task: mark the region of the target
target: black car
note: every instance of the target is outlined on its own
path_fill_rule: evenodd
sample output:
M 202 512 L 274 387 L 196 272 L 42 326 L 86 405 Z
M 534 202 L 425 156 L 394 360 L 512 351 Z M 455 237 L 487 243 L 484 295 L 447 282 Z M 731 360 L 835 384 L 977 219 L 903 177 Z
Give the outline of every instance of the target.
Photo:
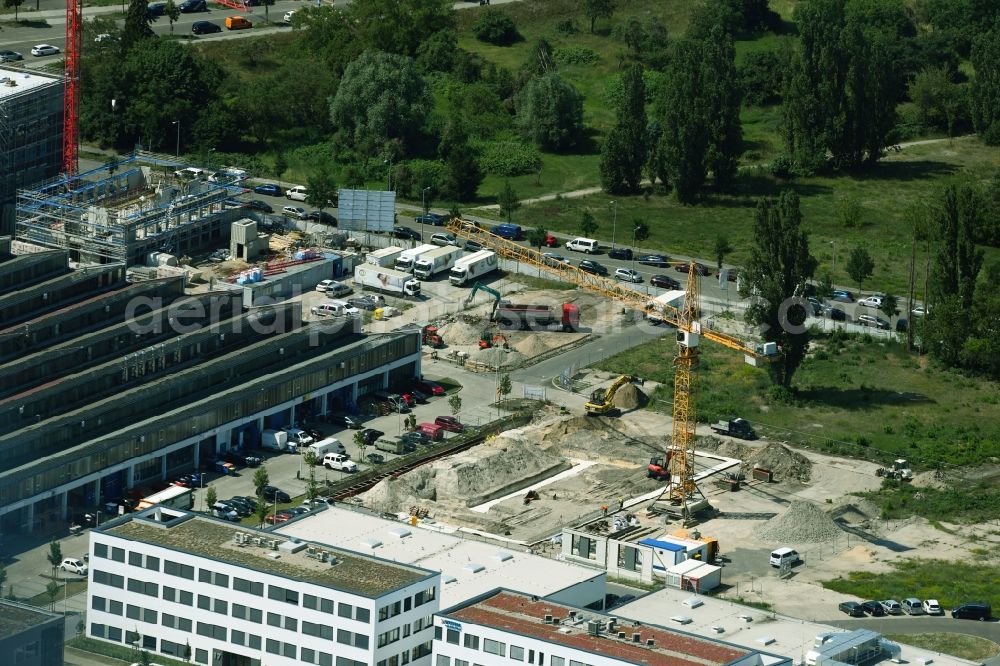
M 393 236 L 400 239 L 405 239 L 420 240 L 420 233 L 406 227 L 397 226 L 393 228 Z
M 357 416 L 342 414 L 335 414 L 330 417 L 330 423 L 350 429 L 360 429 L 362 426 L 362 420 Z
M 360 433 L 367 445 L 373 445 L 379 438 L 385 434 L 383 431 L 370 428 L 362 429 Z
M 205 0 L 186 0 L 179 4 L 178 8 L 181 13 L 186 13 L 207 12 L 208 8 Z
M 633 257 L 633 253 L 631 249 L 625 248 L 617 248 L 609 251 L 607 256 L 611 259 L 626 260 L 631 260 Z
M 840 603 L 838 607 L 839 610 L 852 617 L 865 617 L 865 611 L 860 603 L 853 601 L 846 601 Z
M 23 60 L 23 56 L 19 53 L 11 50 L 0 50 L 0 62 L 13 62 Z
M 465 242 L 464 249 L 470 252 L 476 252 L 482 250 L 483 246 L 479 243 L 475 241 L 469 240 Z
M 370 453 L 366 455 L 366 458 L 370 463 L 375 465 L 384 463 L 385 459 L 383 455 L 376 453 Z
M 837 321 L 847 321 L 847 316 L 844 310 L 839 308 L 830 306 L 826 306 L 824 310 L 825 316 L 832 320 Z
M 273 213 L 273 208 L 266 202 L 262 200 L 252 200 L 245 203 L 250 209 L 268 213 Z
M 447 220 L 445 216 L 434 213 L 428 213 L 428 214 L 415 217 L 413 222 L 420 224 L 428 224 L 434 226 L 443 226 Z
M 263 498 L 270 502 L 285 503 L 291 502 L 290 496 L 285 492 L 274 486 L 265 486 L 263 490 Z
M 370 296 L 361 296 L 349 298 L 346 302 L 350 305 L 360 310 L 373 311 L 379 307 L 380 303 Z
M 324 211 L 315 210 L 308 213 L 307 218 L 309 220 L 315 221 L 332 226 L 337 226 L 337 221 L 334 216 Z
M 886 615 L 885 609 L 879 601 L 866 601 L 861 604 L 861 606 L 864 612 L 874 617 L 881 617 Z
M 433 443 L 433 440 L 426 434 L 420 431 L 405 432 L 398 438 L 404 442 L 409 442 L 415 444 L 429 445 Z
M 681 289 L 681 285 L 677 280 L 665 275 L 655 275 L 650 278 L 650 285 L 661 288 L 673 290 L 677 290 Z
M 217 504 L 223 504 L 229 507 L 233 510 L 236 511 L 239 516 L 244 517 L 252 515 L 255 509 L 255 507 L 234 497 L 228 500 L 218 502 Z
M 593 274 L 604 276 L 608 274 L 608 269 L 596 261 L 588 260 L 584 260 L 579 263 L 580 270 Z
M 430 396 L 430 395 L 418 389 L 412 388 L 408 388 L 401 391 L 410 394 L 416 402 L 422 404 L 427 402 Z
M 263 194 L 271 196 L 281 196 L 282 192 L 280 186 L 274 183 L 263 183 L 253 187 L 254 193 Z
M 652 255 L 646 255 L 639 257 L 638 262 L 639 264 L 657 267 L 670 267 L 670 258 L 664 255 L 654 254 Z
M 157 17 L 164 15 L 166 4 L 166 2 L 155 2 L 147 5 L 147 16 L 148 16 L 154 19 Z
M 209 21 L 197 21 L 192 24 L 192 34 L 199 35 L 218 33 L 222 31 L 222 27 Z
M 992 616 L 992 610 L 989 604 L 978 602 L 968 602 L 958 606 L 951 611 L 951 616 L 956 619 L 973 619 L 981 621 L 991 620 Z
M 256 499 L 251 497 L 245 496 L 234 496 L 228 501 L 232 502 L 244 504 L 250 508 L 251 512 L 255 511 L 258 503 Z

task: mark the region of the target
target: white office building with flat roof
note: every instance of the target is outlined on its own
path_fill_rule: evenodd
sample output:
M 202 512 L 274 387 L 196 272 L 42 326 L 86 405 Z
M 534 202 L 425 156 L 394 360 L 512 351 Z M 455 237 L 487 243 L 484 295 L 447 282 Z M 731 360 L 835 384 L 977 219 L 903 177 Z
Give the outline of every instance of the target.
M 439 608 L 440 576 L 438 572 L 265 531 L 254 530 L 179 510 L 156 507 L 109 522 L 91 532 L 87 625 L 88 637 L 139 648 L 156 655 L 164 655 L 212 666 L 407 666 L 429 666 L 432 641 L 432 616 Z

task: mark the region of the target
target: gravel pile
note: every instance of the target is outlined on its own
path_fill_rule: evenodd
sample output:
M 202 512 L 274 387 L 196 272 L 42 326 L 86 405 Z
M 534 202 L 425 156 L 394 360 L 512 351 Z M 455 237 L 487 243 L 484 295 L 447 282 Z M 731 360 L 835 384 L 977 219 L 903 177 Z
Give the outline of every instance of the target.
M 646 394 L 634 384 L 629 383 L 621 387 L 616 393 L 613 400 L 614 405 L 620 409 L 636 409 L 645 406 L 648 400 Z
M 526 357 L 531 358 L 546 353 L 550 348 L 548 344 L 541 338 L 542 334 L 534 333 L 529 333 L 524 339 L 517 342 L 513 345 L 515 349 Z
M 816 543 L 834 540 L 843 534 L 842 530 L 826 512 L 810 502 L 799 501 L 791 504 L 787 510 L 766 522 L 757 535 L 761 540 L 783 544 Z
M 460 318 L 447 324 L 441 328 L 441 333 L 446 343 L 452 345 L 468 345 L 477 344 L 481 336 L 484 329 L 488 327 L 488 322 L 481 320 Z
M 811 476 L 812 462 L 801 454 L 779 443 L 770 443 L 763 447 L 750 446 L 714 437 L 705 437 L 699 442 L 699 447 L 730 457 L 742 460 L 751 466 L 773 471 L 775 481 L 794 480 L 807 483 Z
M 508 351 L 498 347 L 483 349 L 473 352 L 470 356 L 474 361 L 494 367 L 498 366 L 502 368 L 518 366 L 526 360 L 524 355 L 516 351 Z

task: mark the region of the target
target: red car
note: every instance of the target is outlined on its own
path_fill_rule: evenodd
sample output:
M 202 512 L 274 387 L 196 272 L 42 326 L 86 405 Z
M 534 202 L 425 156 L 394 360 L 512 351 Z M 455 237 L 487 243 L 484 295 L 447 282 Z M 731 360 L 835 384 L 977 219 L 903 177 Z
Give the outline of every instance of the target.
M 710 269 L 706 266 L 699 263 L 694 263 L 696 275 L 707 276 L 711 275 Z M 688 273 L 690 265 L 688 262 L 679 262 L 674 265 L 674 269 L 679 272 Z
M 454 432 L 460 432 L 464 431 L 464 425 L 453 416 L 439 416 L 435 418 L 434 423 L 442 427 L 443 429 Z
M 413 386 L 419 390 L 429 395 L 436 396 L 445 394 L 445 389 L 440 385 L 434 382 L 426 380 L 417 380 L 413 382 Z
M 552 248 L 560 246 L 559 245 L 558 239 L 551 234 L 547 234 L 544 242 L 544 246 Z
M 276 524 L 283 523 L 288 521 L 293 517 L 290 513 L 279 512 L 275 514 L 270 514 L 266 516 L 265 521 L 270 524 Z

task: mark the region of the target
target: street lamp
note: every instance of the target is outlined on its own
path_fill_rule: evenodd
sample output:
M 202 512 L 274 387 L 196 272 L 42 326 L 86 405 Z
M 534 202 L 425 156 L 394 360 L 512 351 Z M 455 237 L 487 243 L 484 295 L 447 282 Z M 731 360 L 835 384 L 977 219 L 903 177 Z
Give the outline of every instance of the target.
M 617 202 L 618 201 L 614 200 L 609 203 L 613 206 L 613 226 L 612 247 L 612 251 L 615 247 L 616 228 L 617 212 Z
M 180 120 L 176 120 L 171 123 L 176 126 L 176 136 L 175 153 L 175 157 L 179 156 L 180 127 Z
M 392 159 L 391 157 L 383 161 L 383 164 L 388 164 L 387 173 L 387 188 L 386 186 L 387 191 L 391 191 L 391 177 Z
M 421 242 L 423 242 L 424 236 L 423 228 L 424 226 L 424 220 L 428 212 L 426 201 L 426 195 L 427 191 L 432 188 L 428 187 L 423 188 L 422 193 L 422 206 L 424 215 L 421 217 L 420 226 L 420 234 Z
M 836 271 L 837 249 L 836 239 L 829 242 L 833 247 L 833 267 L 832 272 L 835 273 Z

